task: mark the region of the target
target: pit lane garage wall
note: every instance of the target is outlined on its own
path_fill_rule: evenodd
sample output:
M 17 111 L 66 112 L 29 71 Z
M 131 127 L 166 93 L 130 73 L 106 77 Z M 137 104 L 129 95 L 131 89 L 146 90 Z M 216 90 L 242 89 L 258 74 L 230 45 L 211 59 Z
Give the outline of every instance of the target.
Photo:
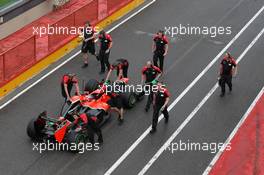
M 6 95 L 36 74 L 40 73 L 44 69 L 54 62 L 58 60 L 63 56 L 71 51 L 80 44 L 80 38 L 76 35 L 68 34 L 50 35 L 46 34 L 41 36 L 32 30 L 35 28 L 40 27 L 56 26 L 57 27 L 76 27 L 83 26 L 86 21 L 88 20 L 94 25 L 100 28 L 104 28 L 140 5 L 145 1 L 143 0 L 72 0 L 66 7 L 46 15 L 37 20 L 18 31 L 0 41 L 0 98 Z

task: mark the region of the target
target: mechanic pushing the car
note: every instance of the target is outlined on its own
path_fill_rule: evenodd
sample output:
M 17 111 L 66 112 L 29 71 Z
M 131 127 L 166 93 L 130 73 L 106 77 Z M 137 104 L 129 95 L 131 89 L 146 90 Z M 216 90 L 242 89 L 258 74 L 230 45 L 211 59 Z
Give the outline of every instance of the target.
M 75 86 L 77 95 L 80 95 L 79 87 L 78 82 L 78 80 L 75 74 L 71 73 L 69 73 L 64 75 L 63 75 L 61 83 L 61 89 L 62 95 L 65 99 L 65 102 L 69 101 L 71 97 L 71 92 L 73 85 Z
M 155 36 L 153 40 L 152 51 L 154 53 L 153 58 L 154 65 L 158 67 L 163 71 L 164 59 L 168 52 L 168 43 L 169 43 L 167 38 L 164 33 L 164 31 L 160 30 Z M 159 60 L 159 65 L 158 63 Z
M 118 92 L 118 90 L 115 91 L 113 88 L 113 86 L 111 85 L 109 80 L 108 80 L 104 82 L 100 88 L 101 89 L 98 89 L 96 93 L 96 97 L 97 99 L 103 94 L 106 92 L 108 93 L 106 93 L 110 98 L 111 99 L 107 101 L 107 103 L 111 108 L 111 110 L 116 111 L 118 114 L 118 118 L 119 124 L 122 124 L 124 120 L 123 113 L 124 115 L 124 109 L 123 100 L 121 96 Z
M 99 35 L 99 39 L 100 41 L 99 43 L 100 49 L 98 57 L 99 61 L 100 59 L 101 65 L 101 71 L 98 73 L 102 74 L 105 73 L 105 72 L 106 66 L 109 71 L 110 69 L 109 57 L 110 55 L 110 49 L 112 48 L 113 42 L 111 37 L 109 33 L 108 35 L 104 30 L 102 30 Z
M 160 112 L 164 115 L 165 121 L 165 123 L 167 123 L 169 119 L 169 114 L 167 109 L 168 107 L 169 100 L 170 94 L 168 90 L 163 83 L 158 83 L 157 86 L 158 86 L 158 90 L 157 91 L 153 93 L 153 115 L 152 128 L 150 132 L 151 134 L 155 132 L 156 132 L 157 122 L 158 124 L 159 112 Z
M 155 82 L 158 80 L 162 73 L 160 69 L 157 67 L 153 65 L 151 61 L 148 61 L 146 65 L 146 66 L 143 67 L 142 71 L 141 84 L 144 85 L 142 84 L 148 85 L 148 89 L 145 90 L 149 91 L 149 93 L 145 110 L 147 113 L 153 101 L 153 96 L 152 85 L 157 83 Z M 145 94 L 145 92 L 141 92 L 144 94 Z
M 88 66 L 88 53 L 90 53 L 92 55 L 96 56 L 95 45 L 95 34 L 96 32 L 94 28 L 90 23 L 88 20 L 85 25 L 85 27 L 83 33 L 83 37 L 84 37 L 82 45 L 81 51 L 83 55 L 84 63 L 82 67 L 85 68 Z
M 221 87 L 221 92 L 220 97 L 223 97 L 225 94 L 225 84 L 227 84 L 231 93 L 232 89 L 232 77 L 237 75 L 237 64 L 235 59 L 227 52 L 224 57 L 222 61 L 221 62 L 220 66 L 219 79 L 219 84 Z
M 129 64 L 128 60 L 121 58 L 122 59 L 117 59 L 110 67 L 110 69 L 107 75 L 106 80 L 107 81 L 108 81 L 110 77 L 113 70 L 116 70 L 117 72 L 117 79 L 119 80 L 123 78 L 128 78 L 128 72 Z
M 83 113 L 79 115 L 75 114 L 74 117 L 75 118 L 74 125 L 81 125 L 86 127 L 88 136 L 91 143 L 94 145 L 95 141 L 94 140 L 94 135 L 96 134 L 98 137 L 98 143 L 101 144 L 103 143 L 103 138 L 101 129 L 99 125 L 100 121 L 95 117 L 91 117 L 86 114 L 87 113 Z
M 107 103 L 110 105 L 112 110 L 116 111 L 119 115 L 118 114 L 118 119 L 120 126 L 123 123 L 124 119 L 124 107 L 122 98 L 120 94 L 116 92 L 115 91 L 115 90 L 108 85 L 111 85 L 107 82 L 104 84 L 107 85 L 107 88 L 111 88 L 111 91 L 106 94 L 111 97 L 109 101 Z

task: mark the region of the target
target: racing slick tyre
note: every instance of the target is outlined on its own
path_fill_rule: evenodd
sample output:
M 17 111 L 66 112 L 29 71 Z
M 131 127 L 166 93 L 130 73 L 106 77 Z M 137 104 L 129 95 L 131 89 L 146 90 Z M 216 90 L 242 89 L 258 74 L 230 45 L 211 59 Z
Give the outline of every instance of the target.
M 107 113 L 106 114 L 101 122 L 99 124 L 100 129 L 101 128 L 107 123 L 111 121 L 112 115 L 113 115 L 111 111 L 110 111 Z
M 35 118 L 31 119 L 32 120 L 28 123 L 27 128 L 27 134 L 31 139 L 35 140 L 40 139 L 40 134 L 37 130 L 35 123 L 36 119 Z
M 122 94 L 121 95 L 123 104 L 126 108 L 130 108 L 129 109 L 134 107 L 136 103 L 137 100 L 135 94 L 132 92 L 126 92 Z
M 89 92 L 90 93 L 96 90 L 96 88 L 97 90 L 99 86 L 99 82 L 98 81 L 94 79 L 91 79 L 86 83 L 85 88 L 84 90 Z
M 81 149 L 80 146 L 85 146 L 83 145 L 84 144 L 80 145 L 81 143 L 85 143 L 85 136 L 81 133 L 76 132 L 73 130 L 69 132 L 66 137 L 67 143 L 71 144 L 69 145 L 75 144 L 76 146 L 76 150 L 70 150 L 71 152 L 78 153 L 80 150 Z

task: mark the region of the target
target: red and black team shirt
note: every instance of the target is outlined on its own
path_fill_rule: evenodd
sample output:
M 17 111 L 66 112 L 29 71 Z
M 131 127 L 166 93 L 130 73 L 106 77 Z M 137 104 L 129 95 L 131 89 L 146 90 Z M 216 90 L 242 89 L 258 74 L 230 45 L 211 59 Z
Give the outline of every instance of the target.
M 156 46 L 156 51 L 160 51 L 164 52 L 165 50 L 165 44 L 166 46 L 169 42 L 166 36 L 165 35 L 161 37 L 160 37 L 157 35 L 156 35 L 153 40 L 155 42 Z
M 110 45 L 110 44 L 112 41 L 112 39 L 110 35 L 108 34 L 104 34 L 106 35 L 99 35 L 100 42 L 101 44 L 101 48 L 102 50 L 106 50 L 109 49 Z
M 110 69 L 113 70 L 115 69 L 119 71 L 119 70 L 123 69 L 123 68 L 128 66 L 129 63 L 128 62 L 126 59 L 119 59 L 115 61 L 115 63 L 110 66 Z
M 156 78 L 158 74 L 162 73 L 162 70 L 161 72 L 160 68 L 157 67 L 152 65 L 151 67 L 146 67 L 148 66 L 143 67 L 142 72 L 142 74 L 146 76 L 146 83 L 148 83 L 152 81 Z
M 166 100 L 166 98 L 170 97 L 170 94 L 167 88 L 161 88 L 163 89 L 159 89 L 156 93 L 155 98 L 155 104 L 158 105 L 164 105 L 164 104 Z
M 64 88 L 64 84 L 67 84 L 67 89 L 70 94 L 70 92 L 74 84 L 78 83 L 78 81 L 76 77 L 73 77 L 73 78 L 70 76 L 66 74 L 67 75 L 64 75 L 61 81 L 61 89 L 63 97 L 67 98 L 66 97 L 66 93 Z
M 71 78 L 69 75 L 64 75 L 62 79 L 62 84 L 68 84 L 66 85 L 74 84 L 78 83 L 78 81 L 76 77 Z
M 222 68 L 222 75 L 232 75 L 232 69 L 237 66 L 237 64 L 234 58 L 231 57 L 231 59 L 228 59 L 227 55 L 221 62 Z

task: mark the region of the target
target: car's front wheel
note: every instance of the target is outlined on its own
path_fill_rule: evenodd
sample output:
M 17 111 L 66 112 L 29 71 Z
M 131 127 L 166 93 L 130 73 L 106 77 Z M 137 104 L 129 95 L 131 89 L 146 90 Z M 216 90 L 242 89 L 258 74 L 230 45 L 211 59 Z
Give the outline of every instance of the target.
M 83 147 L 85 142 L 85 135 L 81 133 L 77 132 L 76 132 L 73 130 L 72 130 L 67 134 L 66 139 L 67 143 L 71 145 L 72 146 L 74 146 L 72 147 L 77 149 L 73 149 L 69 151 L 77 153 L 83 148 L 80 147 Z
M 131 109 L 129 108 L 133 108 L 135 106 L 137 99 L 136 101 L 136 97 L 134 93 L 132 92 L 126 92 L 122 94 L 121 93 L 122 100 L 125 107 Z

